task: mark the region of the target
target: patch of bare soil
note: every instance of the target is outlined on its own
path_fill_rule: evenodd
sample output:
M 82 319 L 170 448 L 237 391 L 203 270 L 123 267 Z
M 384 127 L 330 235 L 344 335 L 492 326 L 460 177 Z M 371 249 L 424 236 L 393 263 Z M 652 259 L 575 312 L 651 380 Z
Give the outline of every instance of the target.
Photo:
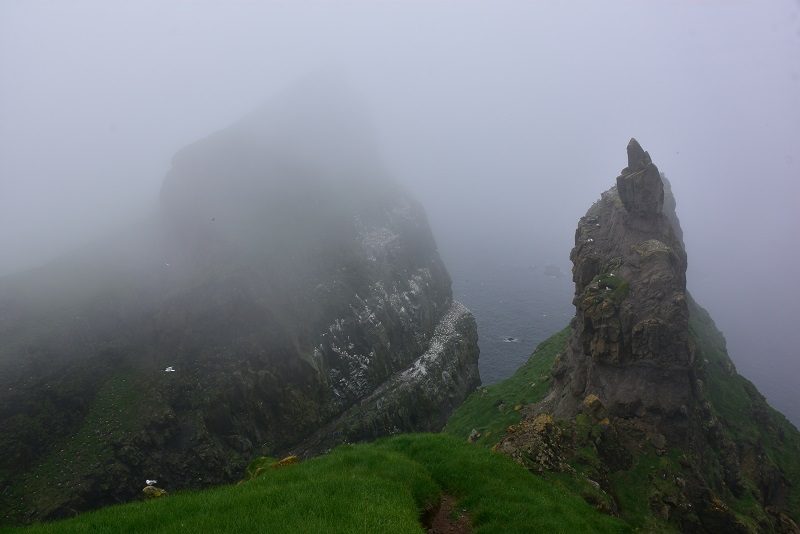
M 457 501 L 454 497 L 443 494 L 437 507 L 433 507 L 426 512 L 423 518 L 423 524 L 427 530 L 427 534 L 472 534 L 471 521 L 468 515 L 462 508 L 458 507 Z

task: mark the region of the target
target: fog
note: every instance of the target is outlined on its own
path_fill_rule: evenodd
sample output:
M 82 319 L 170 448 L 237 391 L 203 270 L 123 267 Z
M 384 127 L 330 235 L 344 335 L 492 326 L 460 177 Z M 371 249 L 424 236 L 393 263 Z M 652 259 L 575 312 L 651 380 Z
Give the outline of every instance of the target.
M 689 258 L 689 288 L 726 334 L 732 358 L 773 404 L 799 423 L 796 386 L 800 370 L 800 347 L 797 233 L 800 229 L 800 3 L 778 1 L 562 2 L 55 2 L 3 1 L 0 8 L 0 275 L 35 267 L 81 244 L 109 234 L 145 216 L 155 203 L 173 155 L 182 147 L 227 126 L 298 82 L 320 76 L 340 80 L 354 90 L 369 111 L 386 168 L 424 203 L 442 254 L 454 278 L 508 264 L 556 264 L 567 270 L 577 220 L 625 166 L 625 145 L 635 135 L 673 184 Z

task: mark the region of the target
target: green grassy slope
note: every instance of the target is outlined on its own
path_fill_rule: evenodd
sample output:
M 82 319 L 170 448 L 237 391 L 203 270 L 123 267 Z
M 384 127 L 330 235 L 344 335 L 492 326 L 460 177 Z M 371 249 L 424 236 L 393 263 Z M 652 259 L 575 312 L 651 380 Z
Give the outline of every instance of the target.
M 82 423 L 74 434 L 57 440 L 30 470 L 17 476 L 7 476 L 8 483 L 7 492 L 14 497 L 5 501 L 23 510 L 35 503 L 37 507 L 47 510 L 61 499 L 62 487 L 67 486 L 86 484 L 86 474 L 99 470 L 101 465 L 107 465 L 113 457 L 111 443 L 134 429 L 143 411 L 142 382 L 133 374 L 118 373 L 104 382 L 90 404 Z M 29 424 L 45 427 L 37 418 L 30 418 Z M 7 439 L 13 439 L 14 435 L 8 435 Z M 6 512 L 0 505 L 0 511 Z
M 751 382 L 737 373 L 727 353 L 725 341 L 707 311 L 692 301 L 690 307 L 690 331 L 697 347 L 697 358 L 701 360 L 705 391 L 716 417 L 724 422 L 724 435 L 736 444 L 740 452 L 739 460 L 743 466 L 745 491 L 737 497 L 729 496 L 732 505 L 737 512 L 755 517 L 763 514 L 755 500 L 760 491 L 758 481 L 752 480 L 753 464 L 766 465 L 781 472 L 792 488 L 786 498 L 787 508 L 795 521 L 800 523 L 800 487 L 796 487 L 800 479 L 800 432 L 779 412 L 768 405 L 765 399 Z
M 600 513 L 585 502 L 581 497 L 530 473 L 506 457 L 440 434 L 417 436 L 411 435 L 401 436 L 385 441 L 383 445 L 404 454 L 425 466 L 443 491 L 459 498 L 461 504 L 471 515 L 475 533 L 581 532 L 626 532 L 631 531 L 623 522 Z
M 474 429 L 481 433 L 476 443 L 489 446 L 494 445 L 502 438 L 507 427 L 520 421 L 519 407 L 540 401 L 550 389 L 550 371 L 558 353 L 564 350 L 570 328 L 566 328 L 540 344 L 530 358 L 513 376 L 502 382 L 478 389 L 453 413 L 443 431 L 456 437 L 466 439 Z
M 525 364 L 511 377 L 502 382 L 481 389 L 473 393 L 452 415 L 443 432 L 465 440 L 474 428 L 482 434 L 474 443 L 490 448 L 502 439 L 508 426 L 519 423 L 521 418 L 515 407 L 541 401 L 550 389 L 550 371 L 558 354 L 564 350 L 570 331 L 567 327 L 540 344 Z M 673 527 L 653 516 L 648 509 L 648 497 L 653 491 L 651 479 L 654 472 L 667 472 L 673 470 L 675 461 L 673 456 L 658 457 L 651 452 L 634 459 L 631 469 L 612 474 L 612 482 L 618 489 L 615 496 L 618 503 L 620 516 L 633 530 L 645 532 L 676 532 Z M 565 493 L 595 502 L 607 500 L 608 496 L 601 493 L 588 480 L 597 478 L 597 471 L 603 469 L 597 450 L 592 446 L 590 434 L 598 431 L 584 415 L 579 415 L 573 425 L 564 425 L 565 431 L 578 433 L 580 442 L 587 443 L 568 462 L 574 472 L 546 472 L 540 475 L 531 474 L 532 479 Z
M 23 532 L 199 532 L 230 531 L 370 533 L 374 532 L 413 533 L 424 532 L 420 519 L 422 512 L 436 502 L 442 493 L 455 496 L 472 517 L 475 532 L 506 533 L 543 531 L 552 532 L 624 532 L 628 530 L 622 522 L 598 513 L 580 498 L 531 474 L 505 457 L 442 434 L 407 434 L 367 444 L 339 447 L 328 455 L 276 470 L 238 485 L 172 495 L 156 500 L 109 507 L 64 521 L 27 527 Z

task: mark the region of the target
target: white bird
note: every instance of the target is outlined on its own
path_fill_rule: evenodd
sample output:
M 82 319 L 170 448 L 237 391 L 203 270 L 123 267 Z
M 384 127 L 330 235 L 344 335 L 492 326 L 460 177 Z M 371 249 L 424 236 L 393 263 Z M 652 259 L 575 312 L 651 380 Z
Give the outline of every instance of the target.
M 590 243 L 594 242 L 594 239 L 592 238 L 590 238 L 586 240 L 588 241 L 586 242 Z
M 157 480 L 146 479 L 146 485 L 148 486 L 152 486 L 156 484 L 157 482 Z
M 164 369 L 164 372 L 175 372 L 175 370 L 172 366 L 168 366 L 168 367 Z

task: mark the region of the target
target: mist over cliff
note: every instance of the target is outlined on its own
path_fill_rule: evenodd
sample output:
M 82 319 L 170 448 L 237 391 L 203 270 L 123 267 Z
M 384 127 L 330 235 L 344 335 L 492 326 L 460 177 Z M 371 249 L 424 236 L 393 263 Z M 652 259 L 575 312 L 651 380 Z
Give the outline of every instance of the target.
M 389 173 L 401 179 L 426 207 L 443 256 L 459 284 L 489 283 L 496 264 L 527 267 L 554 263 L 566 270 L 573 224 L 618 166 L 613 154 L 634 134 L 669 172 L 687 239 L 689 289 L 707 306 L 728 339 L 732 358 L 775 404 L 798 421 L 795 409 L 799 335 L 793 306 L 800 296 L 792 268 L 798 261 L 794 232 L 800 225 L 796 172 L 800 130 L 800 20 L 796 1 L 640 5 L 628 2 L 552 4 L 535 2 L 233 4 L 225 9 L 212 3 L 178 4 L 158 2 L 56 4 L 6 1 L 0 8 L 0 71 L 5 81 L 0 90 L 0 273 L 6 274 L 40 265 L 75 247 L 102 237 L 143 217 L 159 196 L 163 174 L 176 150 L 234 120 L 314 72 L 346 79 L 375 121 L 374 138 Z
M 236 481 L 253 457 L 282 454 L 317 455 L 340 443 L 362 441 L 404 431 L 440 431 L 451 411 L 479 384 L 476 323 L 466 306 L 452 299 L 451 280 L 438 252 L 422 205 L 386 174 L 372 139 L 370 121 L 346 86 L 318 78 L 291 87 L 260 109 L 178 151 L 163 182 L 158 202 L 142 221 L 40 267 L 0 278 L 0 487 L 0 518 L 15 522 L 58 518 L 100 506 L 130 500 L 140 494 L 142 475 L 178 490 Z

